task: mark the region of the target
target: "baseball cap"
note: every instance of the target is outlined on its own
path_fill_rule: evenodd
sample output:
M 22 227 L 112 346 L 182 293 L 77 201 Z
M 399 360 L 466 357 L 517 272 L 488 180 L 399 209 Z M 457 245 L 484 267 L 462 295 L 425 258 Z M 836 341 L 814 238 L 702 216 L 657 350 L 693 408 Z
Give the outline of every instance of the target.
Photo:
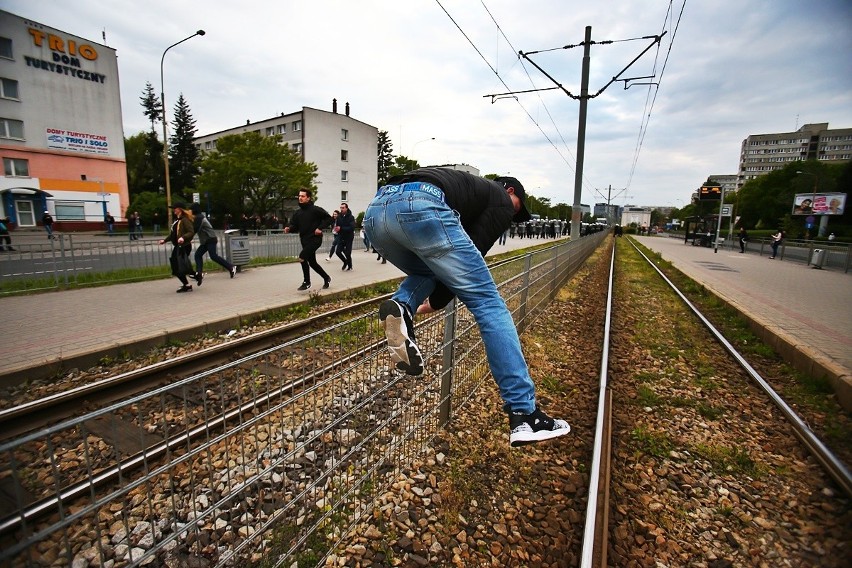
M 531 216 L 525 206 L 525 191 L 522 184 L 517 178 L 511 177 L 498 177 L 494 180 L 505 188 L 503 189 L 513 188 L 513 192 L 516 197 L 518 197 L 521 206 L 519 211 L 513 216 L 513 222 L 525 222 L 530 220 Z

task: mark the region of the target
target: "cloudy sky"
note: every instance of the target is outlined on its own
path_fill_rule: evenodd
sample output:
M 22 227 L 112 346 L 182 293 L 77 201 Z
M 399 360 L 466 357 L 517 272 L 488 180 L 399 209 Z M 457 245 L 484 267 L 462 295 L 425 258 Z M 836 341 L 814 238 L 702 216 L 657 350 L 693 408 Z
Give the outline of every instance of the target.
M 81 0 L 3 0 L 4 10 L 117 49 L 125 134 L 130 136 L 150 127 L 138 102 L 147 81 L 160 91 L 160 60 L 165 48 L 202 28 L 206 33 L 169 50 L 165 60 L 165 94 L 170 112 L 180 92 L 186 97 L 201 135 L 311 107 L 330 111 L 332 98 L 351 105 L 351 116 L 389 133 L 396 153 L 412 157 L 422 164 L 467 163 L 486 173 L 510 174 L 520 179 L 531 194 L 571 205 L 574 200 L 579 103 L 564 92 L 579 96 L 585 27 L 592 26 L 589 93 L 604 91 L 589 101 L 582 186 L 582 203 L 605 202 L 610 185 L 613 204 L 681 206 L 709 174 L 736 174 L 741 140 L 750 134 L 794 131 L 805 123 L 828 122 L 832 128 L 852 128 L 852 2 L 848 0 L 595 0 L 327 0 L 295 1 Z M 517 53 L 521 50 L 536 64 L 564 88 L 493 99 L 486 95 L 555 87 L 554 82 Z M 664 34 L 659 44 L 643 37 Z M 626 82 L 613 79 L 652 77 Z

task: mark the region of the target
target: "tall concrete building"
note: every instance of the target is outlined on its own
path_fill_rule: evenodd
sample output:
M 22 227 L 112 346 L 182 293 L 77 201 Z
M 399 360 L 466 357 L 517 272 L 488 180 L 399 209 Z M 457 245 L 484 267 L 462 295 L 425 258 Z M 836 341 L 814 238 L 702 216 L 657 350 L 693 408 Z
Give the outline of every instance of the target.
M 102 228 L 106 210 L 117 219 L 122 218 L 129 203 L 116 51 L 106 46 L 4 11 L 0 11 L 0 148 L 4 169 L 0 182 L 0 217 L 10 217 L 14 228 L 37 227 L 45 210 L 50 211 L 59 230 Z
M 739 169 L 737 176 L 737 188 L 741 187 L 745 182 L 775 170 L 779 170 L 789 163 L 796 161 L 816 160 L 834 163 L 852 160 L 852 128 L 840 129 L 828 129 L 829 123 L 806 124 L 794 132 L 750 135 L 742 142 Z
M 196 137 L 194 143 L 203 152 L 214 150 L 218 139 L 224 136 L 255 132 L 265 136 L 281 135 L 282 141 L 301 154 L 304 160 L 315 164 L 317 168 L 315 203 L 330 212 L 339 208 L 340 202 L 347 202 L 354 215 L 363 212 L 377 190 L 378 176 L 378 129 L 351 117 L 349 103 L 346 103 L 344 113 L 338 113 L 337 99 L 333 99 L 331 112 L 308 107 L 304 107 L 299 111 L 270 118 L 221 131 Z

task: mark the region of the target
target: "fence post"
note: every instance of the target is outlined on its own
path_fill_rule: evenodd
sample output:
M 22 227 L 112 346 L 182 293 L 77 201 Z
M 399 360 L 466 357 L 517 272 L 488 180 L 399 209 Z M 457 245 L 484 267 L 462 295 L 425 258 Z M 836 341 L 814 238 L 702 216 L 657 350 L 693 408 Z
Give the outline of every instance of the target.
M 440 428 L 444 428 L 448 424 L 451 418 L 452 401 L 451 397 L 454 362 L 454 352 L 456 324 L 456 317 L 458 305 L 458 299 L 454 297 L 451 303 L 445 310 L 444 323 L 444 331 L 442 355 L 442 368 L 440 392 L 439 421 Z
M 527 253 L 524 257 L 524 268 L 523 285 L 522 285 L 518 320 L 517 325 L 519 332 L 524 329 L 526 320 L 529 291 L 532 253 Z
M 76 260 L 73 239 L 73 235 L 69 234 L 68 237 L 68 248 L 70 259 L 70 269 L 72 272 L 74 282 L 77 283 L 78 272 L 76 268 Z M 64 239 L 63 242 L 63 249 L 64 247 Z M 66 278 L 66 284 L 68 279 Z

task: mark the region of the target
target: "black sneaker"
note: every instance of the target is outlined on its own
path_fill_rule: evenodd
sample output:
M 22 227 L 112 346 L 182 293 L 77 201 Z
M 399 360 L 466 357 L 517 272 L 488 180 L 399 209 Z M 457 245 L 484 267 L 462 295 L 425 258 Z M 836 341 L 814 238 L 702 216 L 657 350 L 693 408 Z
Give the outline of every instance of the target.
M 299 291 L 303 291 L 308 289 L 311 287 L 311 283 L 307 282 L 303 282 L 297 289 Z
M 232 266 L 229 272 L 230 274 L 230 278 L 232 279 L 234 278 L 237 271 L 237 266 L 233 265 L 235 266 Z
M 532 414 L 509 412 L 510 430 L 510 446 L 516 447 L 561 436 L 570 433 L 570 426 L 566 421 L 559 419 L 552 419 L 537 407 Z
M 330 278 L 324 281 L 323 289 L 328 289 L 330 286 L 331 279 Z
M 175 292 L 180 293 L 190 292 L 193 290 L 192 285 L 184 285 Z
M 393 300 L 387 300 L 380 305 L 379 316 L 384 326 L 391 358 L 396 364 L 396 368 L 404 371 L 410 375 L 420 375 L 423 371 L 423 359 L 419 349 L 414 340 L 413 320 L 408 310 L 401 304 Z
M 203 278 L 203 274 L 199 272 L 200 273 L 195 273 L 197 274 L 192 277 L 196 280 L 198 286 L 200 287 L 202 284 Z

